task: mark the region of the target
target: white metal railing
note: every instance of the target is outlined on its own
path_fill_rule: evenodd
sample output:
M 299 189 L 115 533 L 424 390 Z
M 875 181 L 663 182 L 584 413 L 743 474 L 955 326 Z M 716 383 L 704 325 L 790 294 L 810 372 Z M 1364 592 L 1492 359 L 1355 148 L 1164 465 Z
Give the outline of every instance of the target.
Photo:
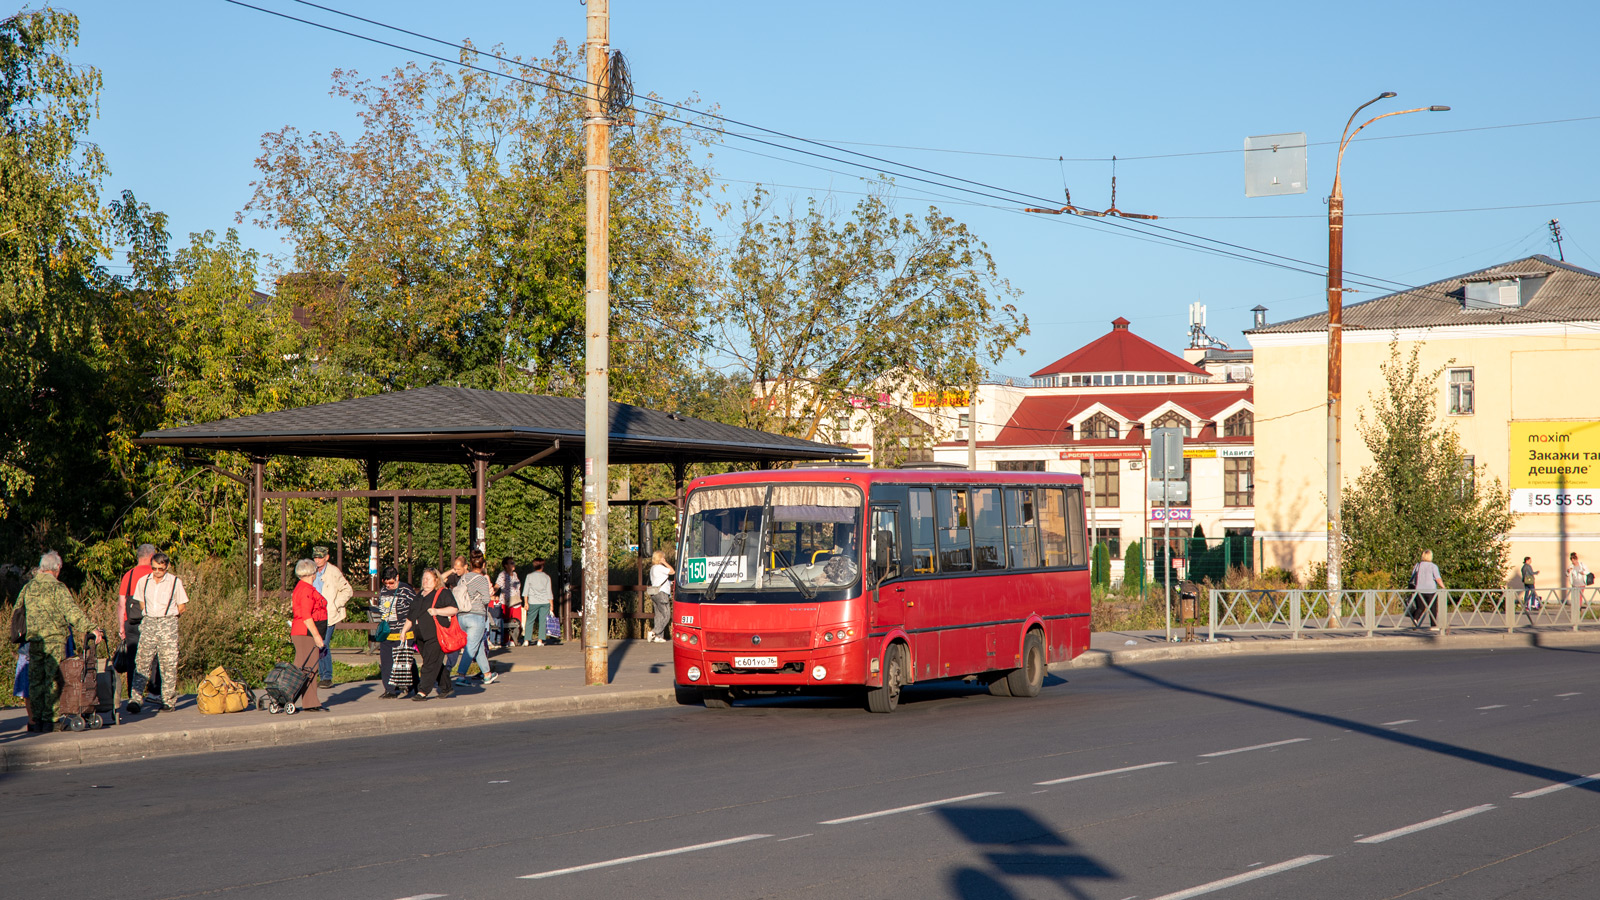
M 1364 632 L 1368 637 L 1379 631 L 1397 631 L 1435 627 L 1442 635 L 1456 629 L 1496 629 L 1510 633 L 1519 628 L 1569 628 L 1574 631 L 1587 626 L 1600 627 L 1600 587 L 1543 589 L 1532 592 L 1537 603 L 1527 604 L 1524 589 L 1463 590 L 1457 588 L 1435 592 L 1430 610 L 1420 594 L 1409 590 L 1342 590 L 1330 610 L 1330 591 L 1318 590 L 1210 589 L 1206 623 L 1209 641 L 1230 633 L 1278 633 L 1298 637 L 1305 631 Z

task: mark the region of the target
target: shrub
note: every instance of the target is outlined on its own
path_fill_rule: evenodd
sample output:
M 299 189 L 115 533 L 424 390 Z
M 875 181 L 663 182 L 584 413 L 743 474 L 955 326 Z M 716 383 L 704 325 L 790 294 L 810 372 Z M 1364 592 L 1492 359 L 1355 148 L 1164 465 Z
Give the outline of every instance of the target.
M 1092 583 L 1099 586 L 1103 589 L 1109 588 L 1110 582 L 1110 567 L 1111 559 L 1109 547 L 1105 542 L 1096 543 L 1093 553 L 1091 571 L 1091 579 Z
M 1143 554 L 1142 546 L 1140 541 L 1134 541 L 1129 544 L 1124 556 L 1124 571 L 1123 584 L 1125 588 L 1132 588 L 1142 591 L 1145 581 Z

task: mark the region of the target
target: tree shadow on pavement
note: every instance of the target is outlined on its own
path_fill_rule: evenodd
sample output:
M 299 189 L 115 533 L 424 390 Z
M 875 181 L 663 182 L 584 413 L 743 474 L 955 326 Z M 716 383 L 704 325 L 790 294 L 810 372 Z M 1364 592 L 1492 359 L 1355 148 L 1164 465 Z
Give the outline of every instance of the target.
M 1014 892 L 1015 881 L 1042 880 L 1052 882 L 1070 897 L 1087 899 L 1089 895 L 1074 883 L 1086 880 L 1110 880 L 1119 876 L 1092 857 L 1072 851 L 1072 842 L 1025 810 L 1009 806 L 961 806 L 940 808 L 937 813 L 970 844 L 991 849 L 983 853 L 989 868 L 964 866 L 949 873 L 950 895 L 965 900 L 1013 900 L 1037 895 L 1031 887 Z
M 1591 773 L 1575 773 L 1415 735 L 1338 716 L 1308 711 L 1268 702 L 1181 684 L 1144 672 L 1113 664 L 1110 668 L 1122 674 L 1166 689 L 1280 714 L 1310 722 L 1348 730 L 1381 740 L 1451 757 L 1485 766 L 1556 782 L 1567 782 L 1587 777 Z M 1600 793 L 1600 780 L 1573 786 L 1580 789 Z

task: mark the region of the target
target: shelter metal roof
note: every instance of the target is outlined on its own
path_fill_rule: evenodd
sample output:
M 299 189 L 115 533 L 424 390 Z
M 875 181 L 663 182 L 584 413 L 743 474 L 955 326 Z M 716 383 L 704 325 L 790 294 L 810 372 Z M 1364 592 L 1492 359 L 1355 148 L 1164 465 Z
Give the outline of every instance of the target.
M 544 465 L 581 465 L 584 458 L 584 399 L 442 386 L 434 386 L 143 433 L 135 443 L 273 456 L 324 457 L 429 463 L 459 463 L 469 460 L 469 450 L 491 454 L 490 463 L 513 465 L 560 442 L 560 448 L 540 462 Z M 611 464 L 694 462 L 767 462 L 853 458 L 859 454 L 851 449 L 614 402 L 609 404 L 609 449 Z

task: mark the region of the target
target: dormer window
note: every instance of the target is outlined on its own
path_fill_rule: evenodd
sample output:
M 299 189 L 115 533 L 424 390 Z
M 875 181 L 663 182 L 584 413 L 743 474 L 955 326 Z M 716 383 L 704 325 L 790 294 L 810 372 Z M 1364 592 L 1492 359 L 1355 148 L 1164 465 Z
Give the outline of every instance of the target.
M 1083 439 L 1115 439 L 1119 437 L 1120 429 L 1116 421 L 1103 413 L 1097 413 L 1084 422 L 1080 430 Z
M 1174 411 L 1170 411 L 1152 422 L 1152 428 L 1181 428 L 1185 438 L 1191 437 L 1191 422 L 1185 417 Z
M 1468 309 L 1497 309 L 1523 307 L 1527 305 L 1548 277 L 1548 273 L 1530 274 L 1463 279 L 1463 308 Z

